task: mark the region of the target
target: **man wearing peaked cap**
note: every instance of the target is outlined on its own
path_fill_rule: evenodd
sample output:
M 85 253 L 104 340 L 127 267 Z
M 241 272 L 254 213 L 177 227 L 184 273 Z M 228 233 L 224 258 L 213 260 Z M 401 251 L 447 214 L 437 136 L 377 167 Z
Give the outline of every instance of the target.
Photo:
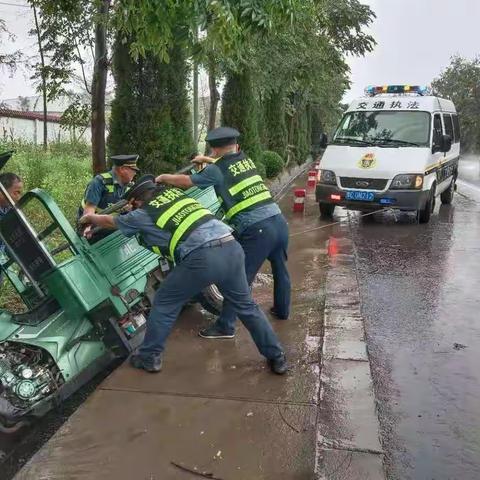
M 81 205 L 78 211 L 78 219 L 84 215 L 97 212 L 117 203 L 131 186 L 134 178 L 139 170 L 137 165 L 138 155 L 116 155 L 110 157 L 112 164 L 111 170 L 97 175 L 87 185 Z
M 226 127 L 220 127 L 209 131 L 206 137 L 206 140 L 211 147 L 223 147 L 229 145 L 237 144 L 237 140 L 240 136 L 240 132 L 234 128 Z
M 126 237 L 138 236 L 145 247 L 168 258 L 176 264 L 163 281 L 156 293 L 148 319 L 145 338 L 137 354 L 130 358 L 132 366 L 152 372 L 160 372 L 162 365 L 162 356 L 167 338 L 184 304 L 210 285 L 215 284 L 223 295 L 230 299 L 233 309 L 250 333 L 260 353 L 266 357 L 272 372 L 283 375 L 287 370 L 287 361 L 281 345 L 266 317 L 252 298 L 245 272 L 243 250 L 231 234 L 232 229 L 213 216 L 211 212 L 195 200 L 186 196 L 182 190 L 165 185 L 155 185 L 153 175 L 144 175 L 123 197 L 132 204 L 133 211 L 119 216 L 92 214 L 85 215 L 80 222 L 108 229 L 119 229 Z
M 289 233 L 287 223 L 252 161 L 239 149 L 238 140 L 240 133 L 236 129 L 228 127 L 220 127 L 209 132 L 206 138 L 212 152 L 212 157 L 199 156 L 193 159 L 193 163 L 210 163 L 207 167 L 191 176 L 181 175 L 162 175 L 156 180 L 187 189 L 194 185 L 200 188 L 214 187 L 218 197 L 221 201 L 226 221 L 234 229 L 236 238 L 242 246 L 245 253 L 245 266 L 248 282 L 251 284 L 264 262 L 268 259 L 271 263 L 274 282 L 274 300 L 270 313 L 277 319 L 285 320 L 289 317 L 291 289 L 289 273 L 286 265 Z M 235 314 L 229 302 L 225 301 L 221 316 L 213 325 L 199 332 L 200 337 L 215 339 L 233 336 L 235 331 Z

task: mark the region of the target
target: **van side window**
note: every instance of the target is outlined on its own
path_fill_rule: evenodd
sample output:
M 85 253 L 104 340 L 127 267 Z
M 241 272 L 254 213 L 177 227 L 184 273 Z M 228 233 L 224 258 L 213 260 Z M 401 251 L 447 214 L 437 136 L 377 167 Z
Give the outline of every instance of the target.
M 443 116 L 445 127 L 445 134 L 450 136 L 451 140 L 452 138 L 452 144 L 454 141 L 454 137 L 453 124 L 452 120 L 451 115 L 447 114 L 444 114 Z
M 434 115 L 433 128 L 433 140 L 432 144 L 433 148 L 433 152 L 438 151 L 440 151 L 441 141 L 442 136 L 443 134 L 441 117 L 439 113 Z
M 454 143 L 456 143 L 460 142 L 460 127 L 458 115 L 452 115 L 454 131 Z

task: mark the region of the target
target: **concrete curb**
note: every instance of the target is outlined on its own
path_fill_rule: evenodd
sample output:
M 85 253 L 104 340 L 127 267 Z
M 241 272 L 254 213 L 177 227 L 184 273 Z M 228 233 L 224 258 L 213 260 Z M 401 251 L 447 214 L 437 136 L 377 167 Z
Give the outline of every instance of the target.
M 273 180 L 267 181 L 268 186 L 275 200 L 280 200 L 286 192 L 287 188 L 301 175 L 308 170 L 308 168 L 312 165 L 313 161 L 310 157 L 304 163 L 300 165 L 296 165 L 284 171 L 280 176 Z
M 324 329 L 320 375 L 319 412 L 317 426 L 315 473 L 315 480 L 386 480 L 383 463 L 384 456 L 380 440 L 380 432 L 365 334 L 364 321 L 361 313 L 358 281 L 352 242 L 347 239 L 341 239 L 341 244 L 336 238 L 336 247 L 340 253 L 330 257 L 326 281 Z

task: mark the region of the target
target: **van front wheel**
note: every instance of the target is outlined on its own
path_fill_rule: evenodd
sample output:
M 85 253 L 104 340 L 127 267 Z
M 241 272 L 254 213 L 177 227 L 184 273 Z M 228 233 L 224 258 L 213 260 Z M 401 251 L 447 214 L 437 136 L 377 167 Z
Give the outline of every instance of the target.
M 425 224 L 429 222 L 435 206 L 435 185 L 433 185 L 430 190 L 428 199 L 425 205 L 424 209 L 418 210 L 417 216 L 419 223 Z
M 335 206 L 334 204 L 322 203 L 323 202 L 319 203 L 319 208 L 321 217 L 326 218 L 330 218 L 332 217 L 334 212 Z
M 452 179 L 452 181 L 450 185 L 445 191 L 440 194 L 441 202 L 441 203 L 445 205 L 449 205 L 452 203 L 455 189 L 455 179 Z

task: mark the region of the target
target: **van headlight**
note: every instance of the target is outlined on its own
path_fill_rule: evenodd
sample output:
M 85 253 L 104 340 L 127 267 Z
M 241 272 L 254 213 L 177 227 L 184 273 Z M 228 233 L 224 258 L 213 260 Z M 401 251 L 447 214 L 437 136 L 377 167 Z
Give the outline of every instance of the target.
M 335 172 L 327 170 L 322 170 L 322 169 L 318 171 L 318 183 L 331 185 L 335 185 L 337 184 Z
M 402 174 L 395 176 L 389 189 L 396 190 L 410 190 L 408 189 L 420 190 L 423 185 L 424 176 L 417 174 Z

